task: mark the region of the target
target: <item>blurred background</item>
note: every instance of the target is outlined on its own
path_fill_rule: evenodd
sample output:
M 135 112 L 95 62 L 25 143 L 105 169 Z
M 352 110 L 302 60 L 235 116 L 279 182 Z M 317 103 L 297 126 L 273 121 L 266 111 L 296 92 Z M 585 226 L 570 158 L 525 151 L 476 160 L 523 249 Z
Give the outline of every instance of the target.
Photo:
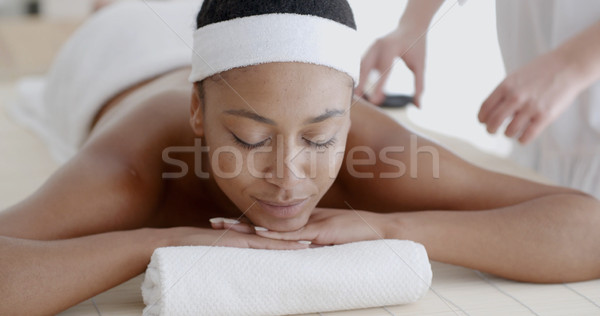
M 480 105 L 502 79 L 504 74 L 496 33 L 494 0 L 467 1 L 465 5 L 458 5 L 455 0 L 447 0 L 433 20 L 428 36 L 428 49 L 425 91 L 422 102 L 424 108 L 418 109 L 412 106 L 405 110 L 410 122 L 438 133 L 462 139 L 487 152 L 504 156 L 510 151 L 511 142 L 502 136 L 489 135 L 476 118 Z M 28 75 L 42 75 L 46 72 L 58 50 L 71 33 L 106 0 L 0 0 L 0 83 L 12 83 L 20 77 Z M 361 44 L 365 51 L 374 40 L 395 28 L 406 4 L 406 0 L 348 0 L 353 7 L 361 38 Z M 387 93 L 412 93 L 413 87 L 412 76 L 401 60 L 397 61 L 386 88 Z M 126 1 L 143 1 L 139 0 L 121 0 Z

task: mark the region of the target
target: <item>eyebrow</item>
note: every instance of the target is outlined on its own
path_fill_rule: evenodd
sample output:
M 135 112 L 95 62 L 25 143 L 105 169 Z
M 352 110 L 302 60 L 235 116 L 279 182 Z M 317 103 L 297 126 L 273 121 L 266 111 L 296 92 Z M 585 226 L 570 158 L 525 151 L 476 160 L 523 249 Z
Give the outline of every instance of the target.
M 263 123 L 274 126 L 277 125 L 273 120 L 266 118 L 254 112 L 246 110 L 226 110 L 228 111 L 224 111 L 224 113 L 232 115 L 239 116 L 251 119 L 261 123 Z
M 335 116 L 336 117 L 343 116 L 346 112 L 345 110 L 341 110 L 338 109 L 334 110 L 328 110 L 323 114 L 311 119 L 306 120 L 304 123 L 305 125 L 310 124 L 318 123 L 328 119 Z
M 246 110 L 228 110 L 223 112 L 230 115 L 243 117 L 251 119 L 261 123 L 276 126 L 276 122 L 268 118 L 262 116 L 254 112 Z M 324 121 L 332 117 L 337 117 L 342 116 L 347 112 L 344 110 L 339 110 L 328 110 L 323 114 L 313 118 L 309 119 L 304 122 L 305 125 L 317 123 Z

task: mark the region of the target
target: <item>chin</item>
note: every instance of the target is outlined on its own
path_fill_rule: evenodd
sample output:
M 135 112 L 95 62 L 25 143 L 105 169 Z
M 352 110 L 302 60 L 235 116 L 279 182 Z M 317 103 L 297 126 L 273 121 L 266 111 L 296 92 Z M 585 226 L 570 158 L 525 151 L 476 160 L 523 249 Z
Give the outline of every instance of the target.
M 254 225 L 262 227 L 272 231 L 278 231 L 283 232 L 290 231 L 294 231 L 299 229 L 306 225 L 307 222 L 310 215 L 310 212 L 299 214 L 298 216 L 289 218 L 278 218 L 266 215 L 260 212 L 257 212 L 252 214 L 247 214 L 247 216 Z
M 279 231 L 283 232 L 288 231 L 295 231 L 305 226 L 316 204 L 315 200 L 311 198 L 286 204 L 280 204 L 259 199 L 254 199 L 256 202 L 246 215 L 254 225 L 263 227 L 273 231 Z
M 284 220 L 274 219 L 273 221 L 267 222 L 269 223 L 262 227 L 264 227 L 270 230 L 275 231 L 284 232 L 291 231 L 295 231 L 305 226 L 307 222 L 307 220 L 302 219 Z

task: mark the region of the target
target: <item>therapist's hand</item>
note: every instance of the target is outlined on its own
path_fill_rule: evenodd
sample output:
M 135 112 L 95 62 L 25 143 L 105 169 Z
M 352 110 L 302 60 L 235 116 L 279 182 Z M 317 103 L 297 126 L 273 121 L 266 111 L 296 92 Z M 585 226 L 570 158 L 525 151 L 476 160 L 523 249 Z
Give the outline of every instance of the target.
M 423 91 L 424 70 L 425 66 L 426 36 L 422 28 L 412 27 L 399 27 L 394 31 L 376 41 L 369 49 L 363 58 L 361 63 L 360 78 L 355 94 L 360 97 L 364 96 L 365 91 L 369 90 L 368 100 L 372 103 L 377 104 L 381 104 L 385 99 L 383 88 L 389 76 L 396 57 L 400 57 L 414 74 L 415 86 L 414 104 L 420 108 L 420 98 Z M 380 77 L 373 90 L 366 85 L 369 74 L 373 69 L 378 70 Z
M 341 244 L 365 240 L 373 240 L 387 238 L 388 231 L 394 228 L 390 227 L 391 221 L 386 217 L 390 214 L 385 214 L 363 211 L 358 211 L 342 209 L 334 209 L 316 208 L 311 215 L 306 225 L 298 230 L 289 232 L 261 231 L 257 229 L 256 234 L 263 237 L 282 240 L 302 240 L 311 241 L 313 245 L 328 245 Z
M 519 142 L 526 144 L 535 138 L 551 123 L 558 118 L 573 101 L 581 90 L 580 81 L 571 69 L 569 60 L 564 58 L 557 52 L 551 52 L 537 58 L 508 76 L 504 80 L 482 104 L 478 117 L 479 121 L 487 125 L 487 131 L 494 134 L 505 120 L 509 118 L 510 122 L 505 131 L 505 136 L 518 138 Z

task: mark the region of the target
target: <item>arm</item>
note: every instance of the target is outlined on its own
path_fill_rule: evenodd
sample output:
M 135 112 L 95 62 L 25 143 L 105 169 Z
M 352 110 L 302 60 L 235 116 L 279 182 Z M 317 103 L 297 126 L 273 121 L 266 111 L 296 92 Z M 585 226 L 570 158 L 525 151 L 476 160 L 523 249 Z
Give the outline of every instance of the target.
M 0 315 L 28 315 L 53 314 L 129 279 L 144 271 L 155 248 L 166 244 L 164 233 L 147 229 L 140 229 L 152 214 L 154 199 L 145 197 L 159 197 L 160 187 L 158 182 L 144 181 L 140 174 L 149 171 L 140 165 L 135 166 L 128 163 L 124 156 L 114 154 L 109 147 L 104 145 L 83 150 L 51 176 L 36 192 L 23 201 L 0 213 L 0 287 Z
M 415 78 L 415 91 L 414 102 L 418 106 L 423 89 L 427 30 L 433 17 L 445 0 L 410 0 L 396 30 L 379 39 L 370 47 L 361 63 L 360 81 L 355 91 L 356 95 L 361 96 L 365 93 L 369 93 L 369 101 L 379 105 L 384 99 L 383 88 L 387 80 L 396 57 L 402 58 L 409 69 L 413 71 Z M 381 77 L 371 92 L 371 87 L 366 87 L 368 76 L 373 69 L 377 69 Z
M 149 229 L 130 231 L 112 232 L 77 238 L 51 241 L 28 240 L 9 237 L 0 237 L 0 272 L 0 293 L 0 315 L 25 315 L 54 314 L 119 284 L 143 272 L 155 248 L 164 245 L 159 234 Z
M 557 48 L 556 51 L 572 64 L 573 71 L 579 78 L 578 84 L 580 85 L 581 89 L 585 89 L 595 82 L 600 79 L 600 42 L 597 35 L 600 34 L 600 20 Z
M 279 241 L 233 231 L 222 232 L 203 228 L 179 227 L 164 229 L 154 229 L 148 228 L 126 231 L 111 232 L 76 238 L 50 241 L 31 240 L 0 236 L 0 272 L 0 315 L 23 315 L 54 314 L 117 285 L 143 272 L 148 264 L 154 250 L 159 247 L 197 245 L 268 249 L 305 249 L 307 245 L 291 241 Z
M 477 211 L 430 211 L 386 214 L 394 224 L 388 227 L 387 238 L 410 239 L 424 244 L 431 259 L 492 273 L 510 279 L 529 282 L 556 283 L 588 280 L 600 277 L 600 202 L 588 196 L 573 194 L 557 194 L 539 198 L 502 208 Z
M 551 123 L 559 117 L 580 93 L 586 89 L 600 78 L 600 42 L 597 37 L 600 32 L 600 20 L 553 50 L 536 58 L 507 77 L 482 104 L 478 117 L 481 122 L 486 124 L 488 132 L 495 133 L 506 118 L 511 118 L 511 122 L 507 127 L 505 133 L 508 137 L 518 137 L 520 142 L 527 143 L 536 137 Z
M 414 28 L 419 31 L 424 32 L 426 31 L 432 19 L 435 14 L 439 9 L 445 0 L 419 1 L 421 0 L 410 0 L 408 3 L 403 15 L 400 20 L 398 28 L 406 27 L 410 27 Z

